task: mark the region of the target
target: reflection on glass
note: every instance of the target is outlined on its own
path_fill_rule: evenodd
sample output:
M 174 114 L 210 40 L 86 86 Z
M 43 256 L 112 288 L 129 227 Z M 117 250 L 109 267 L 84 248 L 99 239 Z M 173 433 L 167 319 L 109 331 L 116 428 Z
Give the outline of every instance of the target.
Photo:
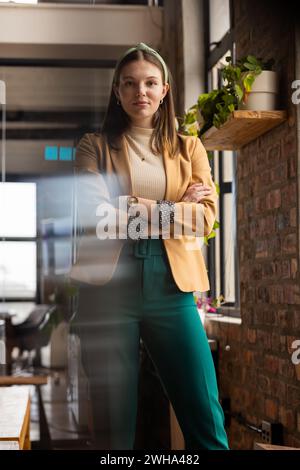
M 57 276 L 67 274 L 69 271 L 71 266 L 72 246 L 71 232 L 72 228 L 72 219 L 68 217 L 63 218 L 49 219 L 42 221 L 41 231 L 43 236 L 42 247 L 42 271 L 44 276 Z
M 26 241 L 22 242 L 10 242 L 0 242 L 0 296 L 6 298 L 33 298 L 36 294 L 36 242 L 30 242 Z
M 36 237 L 36 183 L 7 183 L 0 183 L 0 237 Z

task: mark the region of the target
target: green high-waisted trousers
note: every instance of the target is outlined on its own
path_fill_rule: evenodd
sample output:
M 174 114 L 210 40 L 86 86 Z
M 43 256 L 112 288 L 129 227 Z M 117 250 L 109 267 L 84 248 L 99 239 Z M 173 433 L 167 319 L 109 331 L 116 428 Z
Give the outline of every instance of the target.
M 94 441 L 97 449 L 133 449 L 135 437 L 138 396 L 139 348 L 141 337 L 147 351 L 152 360 L 165 391 L 172 405 L 184 436 L 186 449 L 228 450 L 228 443 L 224 425 L 224 414 L 218 399 L 218 391 L 214 363 L 206 335 L 193 296 L 193 292 L 183 292 L 177 286 L 174 280 L 162 239 L 150 239 L 132 240 L 128 239 L 122 249 L 115 272 L 111 281 L 101 287 L 80 283 L 79 289 L 77 314 L 71 323 L 73 331 L 79 335 L 81 342 L 82 363 L 88 378 L 94 425 Z

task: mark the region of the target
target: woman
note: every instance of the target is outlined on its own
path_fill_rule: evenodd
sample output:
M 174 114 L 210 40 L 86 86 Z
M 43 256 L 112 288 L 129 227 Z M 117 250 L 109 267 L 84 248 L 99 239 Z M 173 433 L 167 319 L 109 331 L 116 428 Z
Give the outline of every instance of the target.
M 85 134 L 77 146 L 75 166 L 76 171 L 78 215 L 82 228 L 76 264 L 72 267 L 72 277 L 79 282 L 78 310 L 72 324 L 81 338 L 82 361 L 89 380 L 95 449 L 133 449 L 136 423 L 139 358 L 139 343 L 141 338 L 156 368 L 166 393 L 172 404 L 184 436 L 186 449 L 229 449 L 224 426 L 224 415 L 218 400 L 218 393 L 214 366 L 209 346 L 193 296 L 194 291 L 208 291 L 209 284 L 201 250 L 201 236 L 210 234 L 215 218 L 217 196 L 205 150 L 199 139 L 176 132 L 170 72 L 162 57 L 156 51 L 141 43 L 126 52 L 116 66 L 109 103 L 101 132 Z M 129 216 L 125 224 L 120 222 L 127 211 Z

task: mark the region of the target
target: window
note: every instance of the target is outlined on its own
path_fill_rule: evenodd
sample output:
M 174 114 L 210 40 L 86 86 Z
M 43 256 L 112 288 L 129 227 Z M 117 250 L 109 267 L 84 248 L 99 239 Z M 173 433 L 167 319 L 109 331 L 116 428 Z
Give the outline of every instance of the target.
M 0 184 L 0 292 L 1 299 L 10 300 L 35 300 L 37 293 L 37 240 L 36 217 L 36 183 L 28 182 L 6 182 Z
M 209 0 L 209 45 L 211 50 L 216 47 L 216 46 L 230 29 L 230 4 L 229 0 Z
M 239 283 L 237 241 L 236 231 L 237 227 L 236 186 L 237 182 L 236 167 L 236 152 L 228 151 L 213 151 L 212 168 L 215 181 L 220 185 L 219 208 L 219 215 L 220 227 L 217 231 L 216 239 L 210 239 L 210 246 L 208 262 L 211 275 L 211 296 L 216 297 L 222 294 L 225 299 L 225 306 L 234 307 L 234 314 L 239 315 Z M 230 54 L 235 62 L 235 50 L 232 8 L 232 1 L 208 0 L 205 3 L 205 12 L 207 20 L 208 29 L 205 33 L 206 39 L 206 83 L 208 91 L 217 88 L 221 85 L 220 68 L 226 64 L 225 58 Z

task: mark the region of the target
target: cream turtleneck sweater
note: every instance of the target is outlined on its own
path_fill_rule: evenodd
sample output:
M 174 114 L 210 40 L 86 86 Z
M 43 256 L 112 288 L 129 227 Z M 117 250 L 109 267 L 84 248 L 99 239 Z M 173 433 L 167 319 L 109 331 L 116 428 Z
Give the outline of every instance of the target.
M 143 128 L 135 126 L 131 126 L 129 130 L 125 134 L 130 161 L 132 185 L 133 187 L 133 196 L 155 200 L 164 198 L 166 187 L 166 178 L 164 164 L 162 155 L 157 155 L 153 154 L 150 148 L 150 140 L 153 130 L 150 128 Z

